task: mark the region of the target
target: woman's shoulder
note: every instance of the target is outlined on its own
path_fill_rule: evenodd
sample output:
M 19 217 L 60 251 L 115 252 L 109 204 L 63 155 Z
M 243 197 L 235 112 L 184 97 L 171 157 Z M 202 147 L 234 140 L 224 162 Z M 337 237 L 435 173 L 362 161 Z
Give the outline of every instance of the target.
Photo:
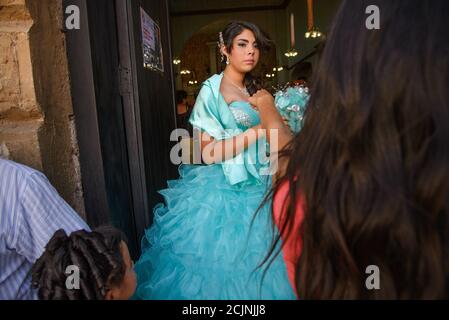
M 214 88 L 219 88 L 223 75 L 221 74 L 214 74 L 203 82 L 202 85 L 203 87 L 206 86 L 213 89 Z

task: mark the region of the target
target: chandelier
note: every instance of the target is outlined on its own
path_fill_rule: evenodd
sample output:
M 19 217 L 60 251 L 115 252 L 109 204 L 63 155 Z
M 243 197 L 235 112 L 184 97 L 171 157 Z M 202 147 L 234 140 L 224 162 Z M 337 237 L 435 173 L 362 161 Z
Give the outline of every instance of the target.
M 307 0 L 308 10 L 308 30 L 305 34 L 305 38 L 309 39 L 311 38 L 315 39 L 323 37 L 323 35 L 319 30 L 314 24 L 314 15 L 313 0 Z
M 290 47 L 291 49 L 286 52 L 285 55 L 288 58 L 292 58 L 297 56 L 299 54 L 298 53 L 295 48 L 296 43 L 295 30 L 295 20 L 294 15 L 292 12 L 290 15 Z

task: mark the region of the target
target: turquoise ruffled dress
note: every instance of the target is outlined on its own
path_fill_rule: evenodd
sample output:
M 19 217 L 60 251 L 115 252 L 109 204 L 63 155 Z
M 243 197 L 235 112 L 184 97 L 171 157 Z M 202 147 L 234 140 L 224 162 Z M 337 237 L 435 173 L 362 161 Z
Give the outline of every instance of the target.
M 154 223 L 146 232 L 142 242 L 142 254 L 135 266 L 138 282 L 135 299 L 169 300 L 290 300 L 296 297 L 288 278 L 286 266 L 281 253 L 268 268 L 266 264 L 257 270 L 258 265 L 268 253 L 273 236 L 277 236 L 277 231 L 273 226 L 271 215 L 271 203 L 266 204 L 256 216 L 255 213 L 271 184 L 271 177 L 267 174 L 268 162 L 259 160 L 266 158 L 266 141 L 262 138 L 245 152 L 232 159 L 220 164 L 208 165 L 183 165 L 179 167 L 180 179 L 169 181 L 167 189 L 159 191 L 166 201 L 154 207 Z M 239 101 L 227 105 L 219 91 L 221 81 L 223 74 L 213 76 L 204 83 L 189 121 L 195 128 L 205 131 L 218 140 L 227 139 L 242 132 L 260 123 L 259 115 L 247 102 Z

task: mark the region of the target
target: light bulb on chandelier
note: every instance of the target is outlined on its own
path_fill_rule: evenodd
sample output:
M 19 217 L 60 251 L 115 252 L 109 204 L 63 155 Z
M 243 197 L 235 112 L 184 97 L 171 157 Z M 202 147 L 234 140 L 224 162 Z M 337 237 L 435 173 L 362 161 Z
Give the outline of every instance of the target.
M 294 49 L 293 49 L 289 50 L 289 51 L 285 53 L 285 56 L 288 58 L 296 57 L 298 54 L 298 52 Z
M 320 32 L 318 28 L 314 27 L 312 27 L 309 31 L 305 33 L 305 38 L 309 39 L 311 38 L 315 39 L 323 37 L 323 34 Z
M 313 0 L 307 0 L 307 10 L 308 8 L 307 19 L 308 30 L 305 34 L 305 39 L 311 39 L 309 38 L 315 39 L 323 37 L 323 35 L 315 25 L 314 20 L 314 11 Z

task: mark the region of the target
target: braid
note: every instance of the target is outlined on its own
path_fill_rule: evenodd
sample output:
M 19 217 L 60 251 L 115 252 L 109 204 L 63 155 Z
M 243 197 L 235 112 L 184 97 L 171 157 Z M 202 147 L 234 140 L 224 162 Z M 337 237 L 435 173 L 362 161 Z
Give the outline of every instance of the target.
M 48 300 L 51 296 L 56 296 L 55 292 L 57 291 L 54 284 L 58 279 L 58 274 L 64 274 L 56 269 L 62 267 L 54 262 L 58 260 L 63 260 L 63 253 L 66 251 L 69 240 L 64 230 L 58 230 L 50 240 L 43 255 L 37 260 L 32 269 L 32 284 L 34 288 L 40 288 L 39 293 L 39 299 Z M 64 299 L 64 297 L 59 291 L 57 294 L 58 299 Z
M 99 271 L 93 260 L 88 247 L 84 241 L 81 234 L 72 234 L 72 240 L 69 251 L 70 255 L 70 259 L 73 264 L 79 267 L 80 273 L 80 289 L 84 297 L 88 300 L 94 300 L 102 299 L 106 293 L 104 289 L 104 282 L 99 275 Z M 94 254 L 100 254 L 102 253 L 96 252 Z M 88 281 L 86 284 L 86 278 Z M 88 283 L 92 285 L 87 285 Z
M 109 267 L 112 271 L 109 275 L 107 282 L 111 284 L 118 284 L 122 281 L 124 272 L 126 271 L 125 263 L 122 255 L 120 251 L 116 249 L 122 241 L 127 242 L 126 237 L 121 233 L 118 234 L 116 229 L 108 227 L 103 227 L 95 230 L 100 233 L 104 239 L 104 242 L 90 241 L 91 245 L 98 251 L 104 253 L 105 262 Z
M 48 243 L 45 252 L 36 262 L 32 269 L 32 286 L 38 290 L 38 295 L 40 300 L 103 300 L 110 286 L 117 285 L 122 281 L 125 273 L 125 265 L 120 248 L 121 241 L 125 241 L 123 234 L 113 228 L 105 227 L 92 232 L 82 231 L 73 232 L 70 237 L 62 230 L 58 230 Z M 71 290 L 66 287 L 67 276 L 65 273 L 67 266 L 77 266 L 80 272 L 80 290 Z

